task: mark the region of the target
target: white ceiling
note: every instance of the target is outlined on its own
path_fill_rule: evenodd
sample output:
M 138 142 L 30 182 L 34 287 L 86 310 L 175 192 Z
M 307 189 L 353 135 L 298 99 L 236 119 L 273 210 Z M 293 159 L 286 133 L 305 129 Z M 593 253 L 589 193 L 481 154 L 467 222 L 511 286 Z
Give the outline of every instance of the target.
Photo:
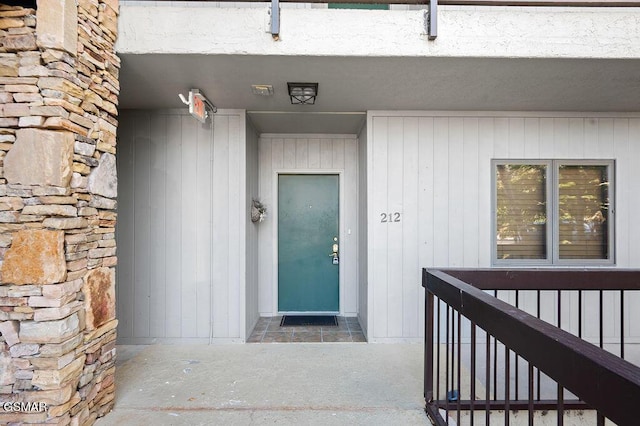
M 120 105 L 121 109 L 156 109 L 185 107 L 178 98 L 178 93 L 186 94 L 190 88 L 199 88 L 218 108 L 245 109 L 259 133 L 357 133 L 363 124 L 366 110 L 380 110 L 591 111 L 640 112 L 640 59 L 573 59 L 386 57 L 359 57 L 162 54 L 122 54 Z M 315 105 L 291 105 L 287 93 L 286 82 L 319 82 L 319 94 Z M 271 84 L 274 88 L 274 96 L 263 97 L 252 94 L 250 84 Z

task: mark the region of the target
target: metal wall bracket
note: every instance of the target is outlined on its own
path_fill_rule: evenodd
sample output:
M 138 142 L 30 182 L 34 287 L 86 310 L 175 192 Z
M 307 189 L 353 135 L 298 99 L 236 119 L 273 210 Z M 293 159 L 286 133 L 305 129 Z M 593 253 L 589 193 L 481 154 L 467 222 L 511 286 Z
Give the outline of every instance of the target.
M 438 0 L 429 0 L 429 8 L 426 25 L 427 33 L 429 40 L 435 40 L 437 37 L 437 18 Z
M 271 8 L 270 12 L 271 18 L 270 27 L 270 31 L 274 40 L 279 40 L 280 24 L 280 5 L 279 0 L 271 0 Z

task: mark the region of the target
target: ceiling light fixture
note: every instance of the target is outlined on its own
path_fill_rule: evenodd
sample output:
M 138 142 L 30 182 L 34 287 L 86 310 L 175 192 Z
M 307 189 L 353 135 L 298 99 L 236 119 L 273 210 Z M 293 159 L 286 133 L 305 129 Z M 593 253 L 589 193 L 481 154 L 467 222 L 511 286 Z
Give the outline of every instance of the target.
M 309 105 L 314 104 L 318 93 L 318 83 L 294 83 L 288 82 L 288 89 L 289 95 L 291 99 L 291 104 L 298 105 Z

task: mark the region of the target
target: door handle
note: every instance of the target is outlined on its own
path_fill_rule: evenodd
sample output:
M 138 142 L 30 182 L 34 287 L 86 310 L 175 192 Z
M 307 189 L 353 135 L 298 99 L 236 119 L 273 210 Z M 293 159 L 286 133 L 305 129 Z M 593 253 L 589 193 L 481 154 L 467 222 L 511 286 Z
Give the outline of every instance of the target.
M 339 246 L 337 243 L 338 238 L 335 235 L 333 239 L 334 243 L 332 245 L 332 252 L 328 255 L 333 258 L 332 264 L 337 265 L 339 261 L 338 251 L 339 253 Z
M 332 251 L 333 252 L 328 255 L 332 257 L 332 264 L 334 265 L 338 265 L 339 263 L 339 255 L 338 257 L 339 246 L 337 243 L 337 237 L 332 238 L 334 242 L 332 245 Z

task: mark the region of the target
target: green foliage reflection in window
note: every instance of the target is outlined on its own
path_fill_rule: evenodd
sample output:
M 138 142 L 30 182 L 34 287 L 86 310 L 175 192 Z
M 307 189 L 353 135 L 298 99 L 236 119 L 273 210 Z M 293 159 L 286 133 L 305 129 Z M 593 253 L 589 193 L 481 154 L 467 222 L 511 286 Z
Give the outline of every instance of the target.
M 559 206 L 559 259 L 602 259 L 608 257 L 607 248 L 609 205 L 607 171 L 605 166 L 561 165 L 559 169 Z
M 546 249 L 546 224 L 547 220 L 546 203 L 546 165 L 505 164 L 496 166 L 497 216 L 497 247 L 499 259 L 543 259 L 547 258 Z

